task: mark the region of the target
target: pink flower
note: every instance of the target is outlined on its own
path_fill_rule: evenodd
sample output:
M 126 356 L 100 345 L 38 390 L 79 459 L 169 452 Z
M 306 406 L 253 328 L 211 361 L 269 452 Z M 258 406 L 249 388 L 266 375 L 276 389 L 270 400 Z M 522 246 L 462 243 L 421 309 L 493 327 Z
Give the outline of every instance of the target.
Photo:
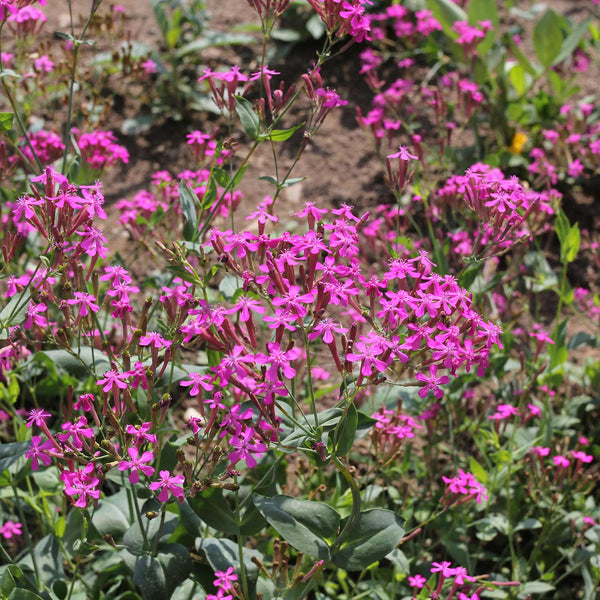
M 111 369 L 110 371 L 106 371 L 101 379 L 97 380 L 97 385 L 104 385 L 103 391 L 107 393 L 113 390 L 116 392 L 120 389 L 126 389 L 127 385 L 126 380 L 130 373 L 120 373 Z
M 426 585 L 427 579 L 421 575 L 417 574 L 417 575 L 408 577 L 408 583 L 413 587 L 417 587 L 415 588 L 421 589 Z
M 99 499 L 101 491 L 98 487 L 100 483 L 99 479 L 95 477 L 95 467 L 93 463 L 88 463 L 84 469 L 80 471 L 63 471 L 59 478 L 65 483 L 65 493 L 72 498 L 79 496 L 74 502 L 74 505 L 81 508 L 87 508 L 88 498 Z
M 156 64 L 153 60 L 149 59 L 144 62 L 141 65 L 144 71 L 145 75 L 149 75 L 152 74 L 157 73 L 157 66 Z
M 237 580 L 238 578 L 234 572 L 234 568 L 230 565 L 225 572 L 221 571 L 216 571 L 215 574 L 216 578 L 213 583 L 217 587 L 225 591 L 233 588 L 233 582 Z
M 10 521 L 6 521 L 0 528 L 0 533 L 4 538 L 8 540 L 15 536 L 22 536 L 22 527 L 21 523 L 17 522 Z
M 54 69 L 54 65 L 53 61 L 51 61 L 47 55 L 42 55 L 34 61 L 34 67 L 36 71 L 50 72 Z
M 156 444 L 157 438 L 155 434 L 149 432 L 152 426 L 151 422 L 146 422 L 137 427 L 132 425 L 128 425 L 126 429 L 126 433 L 131 436 L 134 437 L 136 445 L 141 445 L 146 442 Z
M 447 491 L 453 494 L 459 494 L 477 498 L 476 499 L 477 503 L 482 503 L 482 501 L 488 499 L 486 488 L 480 483 L 476 479 L 473 474 L 459 470 L 459 475 L 453 478 L 442 477 L 443 481 L 447 484 Z
M 95 303 L 96 298 L 91 294 L 79 292 L 74 292 L 74 298 L 67 300 L 67 304 L 77 306 L 79 307 L 78 316 L 80 317 L 84 317 L 88 315 L 90 311 L 95 313 L 99 311 L 100 309 L 99 305 Z
M 577 460 L 582 462 L 583 463 L 590 463 L 594 460 L 592 455 L 588 455 L 581 451 L 571 451 L 572 456 Z
M 430 373 L 429 377 L 420 373 L 415 373 L 415 379 L 424 383 L 426 385 L 420 389 L 418 393 L 419 397 L 424 398 L 428 395 L 429 391 L 433 391 L 435 398 L 439 400 L 443 397 L 443 390 L 438 386 L 448 383 L 450 379 L 447 375 L 437 377 L 438 366 L 433 364 L 430 367 Z
M 57 448 L 52 441 L 48 439 L 42 442 L 42 436 L 32 436 L 31 444 L 25 455 L 26 458 L 31 460 L 31 466 L 33 471 L 38 471 L 40 461 L 44 466 L 48 466 L 52 463 L 52 459 L 48 452 L 49 450 Z
M 41 314 L 47 311 L 46 305 L 42 303 L 34 304 L 32 300 L 28 309 L 27 310 L 27 317 L 23 325 L 24 330 L 31 329 L 35 325 L 41 327 L 46 327 L 48 323 L 46 318 Z
M 162 502 L 167 502 L 170 493 L 180 502 L 184 502 L 184 492 L 182 487 L 185 480 L 183 475 L 172 476 L 168 470 L 163 470 L 159 472 L 160 478 L 159 480 L 150 484 L 150 489 L 155 491 L 159 489 L 161 490 L 158 496 L 158 500 Z
M 280 368 L 284 377 L 291 379 L 295 376 L 296 372 L 290 363 L 300 357 L 302 351 L 299 347 L 294 347 L 284 352 L 281 348 L 278 342 L 267 343 L 268 355 L 260 354 L 255 355 L 255 359 L 258 364 L 270 365 L 265 376 L 268 381 L 275 382 L 279 381 L 279 372 Z
M 26 423 L 26 427 L 29 428 L 34 424 L 39 427 L 41 427 L 46 424 L 46 420 L 52 415 L 43 409 L 33 409 L 28 412 L 28 417 Z
M 240 460 L 245 460 L 248 468 L 252 469 L 258 463 L 252 454 L 257 454 L 261 455 L 266 452 L 267 449 L 264 443 L 260 442 L 255 443 L 251 443 L 255 432 L 251 427 L 247 427 L 240 435 L 232 437 L 230 440 L 230 445 L 237 449 L 230 453 L 228 457 L 232 464 L 236 463 Z
M 139 482 L 139 471 L 140 471 L 150 478 L 154 473 L 155 469 L 147 464 L 154 460 L 154 456 L 152 452 L 146 451 L 140 457 L 138 448 L 134 446 L 127 449 L 131 460 L 126 460 L 119 462 L 118 467 L 120 471 L 130 470 L 131 472 L 129 478 L 130 483 L 135 484 Z
M 87 426 L 87 419 L 82 415 L 75 423 L 67 422 L 60 427 L 66 432 L 58 435 L 58 439 L 64 444 L 69 438 L 73 447 L 77 450 L 81 451 L 83 447 L 83 443 L 81 437 L 82 436 L 89 439 L 94 437 L 93 429 Z
M 213 384 L 211 383 L 212 377 L 208 375 L 196 372 L 191 372 L 193 373 L 189 373 L 189 379 L 180 382 L 180 386 L 185 387 L 192 386 L 189 395 L 193 397 L 200 394 L 200 387 L 206 391 L 210 391 L 213 390 Z
M 553 457 L 553 461 L 556 467 L 561 468 L 565 468 L 569 467 L 570 463 L 569 459 L 561 455 L 556 455 L 558 456 Z
M 322 98 L 321 105 L 325 108 L 332 109 L 339 106 L 343 106 L 348 104 L 348 101 L 342 100 L 337 92 L 328 88 L 318 88 L 316 91 L 316 95 Z
M 157 349 L 163 347 L 167 348 L 172 345 L 172 341 L 166 340 L 163 336 L 156 332 L 147 332 L 147 334 L 140 337 L 139 346 L 152 346 Z

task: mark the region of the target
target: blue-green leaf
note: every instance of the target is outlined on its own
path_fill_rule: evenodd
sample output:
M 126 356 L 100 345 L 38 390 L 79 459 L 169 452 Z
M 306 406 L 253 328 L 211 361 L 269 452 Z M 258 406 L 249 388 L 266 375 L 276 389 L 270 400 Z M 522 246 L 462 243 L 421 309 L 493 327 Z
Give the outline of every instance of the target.
M 183 236 L 185 241 L 193 241 L 196 233 L 197 219 L 198 221 L 197 210 L 200 203 L 198 197 L 187 182 L 187 181 L 181 178 L 178 189 L 181 209 L 185 219 L 183 230 Z
M 258 116 L 255 112 L 251 103 L 245 98 L 239 95 L 234 95 L 235 101 L 235 109 L 240 119 L 244 131 L 253 139 L 258 139 L 260 135 L 260 120 Z
M 252 497 L 255 505 L 272 527 L 292 546 L 303 553 L 319 560 L 330 560 L 330 546 L 324 539 L 336 537 L 340 522 L 340 516 L 335 510 L 326 504 L 305 500 L 301 500 L 285 495 L 279 495 L 269 498 L 256 494 Z
M 197 538 L 195 544 L 197 551 L 204 553 L 210 565 L 214 571 L 220 570 L 225 572 L 231 565 L 237 573 L 240 574 L 240 565 L 238 545 L 231 540 L 224 538 L 220 539 L 214 538 Z M 249 580 L 256 580 L 258 576 L 259 570 L 257 566 L 252 560 L 253 557 L 262 560 L 264 556 L 259 551 L 251 549 L 243 548 L 243 558 L 246 574 Z
M 359 520 L 341 547 L 332 557 L 333 561 L 338 567 L 352 571 L 359 571 L 364 569 L 374 562 L 383 558 L 397 546 L 404 535 L 403 520 L 393 512 L 385 509 L 374 509 L 361 512 Z
M 27 440 L 23 442 L 0 443 L 0 474 L 7 469 L 25 454 L 30 444 Z
M 344 456 L 349 453 L 353 445 L 358 423 L 358 413 L 353 403 L 350 403 L 345 413 L 339 422 L 333 433 L 333 453 L 337 456 Z

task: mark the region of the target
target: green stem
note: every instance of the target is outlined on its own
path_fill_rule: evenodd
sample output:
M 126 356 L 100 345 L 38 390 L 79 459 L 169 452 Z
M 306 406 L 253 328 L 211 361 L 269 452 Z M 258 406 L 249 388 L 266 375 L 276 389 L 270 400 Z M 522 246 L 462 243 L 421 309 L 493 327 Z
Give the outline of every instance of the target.
M 145 527 L 142 518 L 141 512 L 138 504 L 137 499 L 133 490 L 126 488 L 127 490 L 128 499 L 130 504 L 130 510 L 132 504 L 136 515 L 144 543 L 144 548 L 149 549 L 150 545 L 147 536 Z
M 40 573 L 35 555 L 35 552 L 26 519 L 22 509 L 16 486 L 11 484 L 15 500 L 15 504 L 19 517 L 21 523 L 23 527 L 25 540 L 28 547 L 31 558 L 37 586 L 41 589 L 44 587 L 40 578 Z
M 43 171 L 43 167 L 31 142 L 22 119 L 18 111 L 14 100 L 3 75 L 4 70 L 2 62 L 0 60 L 0 81 L 11 106 L 14 115 L 18 123 L 22 133 L 40 172 Z M 16 144 L 14 144 L 15 149 L 28 167 L 33 171 L 36 171 L 23 154 Z M 3 21 L 0 25 L 0 53 L 2 49 L 1 40 L 4 23 Z
M 158 531 L 154 539 L 151 553 L 152 557 L 156 557 L 158 551 L 158 547 L 165 521 L 166 515 L 166 504 L 164 504 L 161 510 L 160 523 Z
M 243 537 L 240 532 L 237 536 L 238 551 L 240 568 L 240 576 L 243 595 L 243 600 L 250 600 L 247 576 L 243 552 L 244 548 L 243 541 Z M 234 494 L 236 509 L 236 521 L 240 524 L 241 506 L 239 500 L 239 494 L 237 489 Z
M 73 99 L 75 87 L 75 79 L 77 68 L 80 46 L 94 15 L 102 3 L 102 0 L 93 0 L 89 16 L 82 30 L 81 35 L 78 39 L 73 39 L 74 46 L 73 51 L 73 61 L 70 78 L 67 118 L 63 140 L 65 148 L 62 160 L 61 172 L 64 176 L 65 174 L 69 145 L 69 137 L 71 130 L 72 119 Z M 73 16 L 71 0 L 67 0 L 69 11 L 71 31 L 71 37 L 74 38 Z
M 554 333 L 553 337 L 555 344 L 558 340 L 558 336 L 560 324 L 560 316 L 563 305 L 563 300 L 565 293 L 566 289 L 567 277 L 567 272 L 568 262 L 564 261 L 561 276 L 561 281 L 559 291 L 559 300 L 556 312 Z
M 349 484 L 352 496 L 352 506 L 351 513 L 344 527 L 331 548 L 331 555 L 333 556 L 350 534 L 359 520 L 360 516 L 361 504 L 360 491 L 355 479 L 338 457 L 333 456 L 332 461 Z

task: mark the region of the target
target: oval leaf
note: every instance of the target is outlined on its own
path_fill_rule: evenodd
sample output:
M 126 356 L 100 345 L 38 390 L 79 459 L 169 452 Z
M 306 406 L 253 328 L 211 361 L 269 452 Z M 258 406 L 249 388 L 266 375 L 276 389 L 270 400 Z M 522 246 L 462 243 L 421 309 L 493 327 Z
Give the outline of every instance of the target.
M 383 558 L 396 547 L 404 535 L 403 520 L 393 512 L 385 509 L 373 509 L 361 512 L 358 522 L 339 551 L 334 554 L 333 561 L 338 567 L 351 571 L 364 569 L 374 562 Z
M 0 444 L 0 474 L 7 469 L 13 464 L 22 456 L 25 454 L 29 446 L 29 441 L 23 442 L 16 442 Z
M 238 544 L 229 539 L 205 538 L 197 538 L 195 544 L 197 551 L 205 554 L 210 565 L 214 571 L 220 570 L 225 572 L 231 565 L 239 575 L 240 569 Z M 256 580 L 259 572 L 258 566 L 251 560 L 254 557 L 261 561 L 264 557 L 259 551 L 247 548 L 243 548 L 243 557 L 246 573 L 249 580 Z
M 247 134 L 253 139 L 258 139 L 260 135 L 260 121 L 258 116 L 255 112 L 251 103 L 245 98 L 238 95 L 234 95 L 235 101 L 235 109 L 240 119 L 242 126 Z
M 340 522 L 340 516 L 334 509 L 323 503 L 297 499 L 290 496 L 280 495 L 268 498 L 254 493 L 253 498 L 254 504 L 269 523 L 288 543 L 298 550 L 310 556 L 320 560 L 330 560 L 330 550 L 329 545 L 324 538 L 331 538 L 337 535 Z
M 333 435 L 333 453 L 337 456 L 344 456 L 349 453 L 353 445 L 358 423 L 358 414 L 354 404 L 350 404 L 348 408 L 335 429 Z
M 551 66 L 556 58 L 560 53 L 563 42 L 563 33 L 560 25 L 561 21 L 557 14 L 553 10 L 548 10 L 536 24 L 533 33 L 533 43 L 537 58 L 544 67 Z

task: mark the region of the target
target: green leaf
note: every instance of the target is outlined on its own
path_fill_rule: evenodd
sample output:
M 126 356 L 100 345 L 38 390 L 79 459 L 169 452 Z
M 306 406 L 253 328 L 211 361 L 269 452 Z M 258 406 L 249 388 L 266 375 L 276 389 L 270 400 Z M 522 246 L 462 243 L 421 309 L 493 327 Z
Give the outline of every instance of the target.
M 20 325 L 25 321 L 30 303 L 31 296 L 29 290 L 27 289 L 22 292 L 11 297 L 7 304 L 0 312 L 0 339 L 7 339 L 8 335 L 8 328 L 13 326 Z
M 240 568 L 239 551 L 237 543 L 225 538 L 221 539 L 213 538 L 197 538 L 195 545 L 198 552 L 203 552 L 213 570 L 217 570 L 226 571 L 228 567 L 232 566 L 237 573 L 240 574 Z M 247 576 L 249 580 L 256 580 L 258 576 L 259 572 L 258 566 L 251 560 L 254 557 L 262 561 L 263 557 L 261 552 L 252 549 L 244 548 L 242 555 Z
M 470 465 L 470 471 L 475 475 L 476 479 L 485 484 L 488 479 L 488 474 L 479 462 L 475 458 L 471 456 L 469 461 Z
M 340 522 L 340 516 L 335 510 L 326 504 L 310 501 L 297 499 L 290 496 L 280 495 L 269 498 L 255 494 L 251 497 L 255 505 L 269 523 L 288 543 L 301 552 L 319 560 L 330 560 L 330 547 L 324 538 L 333 538 L 337 533 Z
M 302 36 L 300 32 L 293 29 L 287 28 L 278 28 L 273 31 L 271 35 L 272 39 L 283 42 L 296 42 L 301 40 Z
M 292 178 L 287 179 L 280 184 L 276 179 L 270 176 L 262 176 L 257 179 L 269 182 L 275 186 L 279 189 L 283 189 L 291 186 L 302 181 L 306 180 L 306 177 Z
M 318 14 L 314 14 L 306 21 L 305 25 L 306 29 L 315 40 L 320 39 L 324 35 L 325 31 L 325 25 L 321 19 Z
M 129 514 L 128 506 L 129 507 L 127 490 L 123 488 L 116 494 L 100 501 L 97 509 L 93 512 L 92 523 L 100 536 L 110 535 L 116 539 L 120 539 L 129 528 L 133 516 Z
M 238 171 L 234 176 L 230 187 L 230 191 L 236 188 L 242 180 L 247 170 L 249 165 L 247 164 L 246 164 L 238 170 Z
M 240 533 L 240 527 L 230 506 L 226 499 L 224 498 L 222 490 L 215 488 L 210 488 L 199 493 L 194 497 L 187 500 L 194 511 L 206 524 L 220 532 L 229 535 L 236 535 Z
M 27 440 L 23 442 L 0 443 L 0 474 L 7 469 L 25 454 L 30 444 Z
M 232 300 L 236 293 L 242 286 L 242 280 L 237 276 L 227 274 L 219 284 L 219 291 L 225 300 L 230 301 Z
M 514 64 L 509 73 L 509 80 L 516 92 L 519 96 L 523 95 L 529 87 L 530 83 L 527 78 L 527 74 L 525 70 L 522 65 L 518 64 Z
M 37 352 L 28 359 L 28 363 L 38 361 L 43 357 L 49 359 L 51 363 L 68 374 L 78 378 L 84 378 L 93 374 L 101 375 L 111 368 L 109 359 L 106 354 L 97 349 L 93 349 L 83 345 L 79 350 L 79 354 L 75 354 L 64 349 L 57 349 L 41 351 Z
M 527 253 L 524 258 L 524 263 L 531 274 L 530 280 L 527 282 L 530 286 L 531 290 L 536 293 L 549 289 L 556 290 L 558 287 L 558 279 L 548 262 L 541 252 L 532 251 Z
M 187 549 L 183 545 L 175 543 L 160 543 L 158 546 L 158 552 L 157 557 L 159 562 L 163 568 L 166 575 L 167 598 L 171 598 L 171 594 L 178 585 L 188 578 L 192 565 L 191 557 Z
M 343 414 L 343 410 L 339 408 L 331 408 L 317 414 L 317 422 L 312 414 L 306 415 L 305 424 L 308 427 L 299 428 L 294 427 L 281 442 L 281 447 L 286 446 L 297 447 L 303 444 L 312 435 L 306 434 L 306 429 L 309 428 L 316 433 L 320 430 L 325 431 L 329 431 L 336 427 Z
M 8 112 L 0 112 L 0 132 L 9 132 L 12 128 L 14 113 Z
M 536 24 L 533 33 L 533 43 L 537 58 L 544 67 L 548 67 L 552 65 L 557 57 L 560 53 L 563 42 L 563 34 L 561 26 L 561 18 L 552 10 L 548 10 Z
M 304 123 L 302 123 L 292 128 L 283 130 L 273 130 L 260 136 L 260 139 L 263 139 L 273 141 L 284 141 L 288 139 L 299 129 L 303 127 Z
M 181 209 L 185 219 L 185 223 L 183 229 L 183 236 L 185 241 L 193 241 L 195 236 L 198 217 L 197 214 L 197 208 L 200 204 L 198 197 L 186 180 L 182 179 L 181 178 L 178 189 Z
M 228 173 L 224 169 L 218 168 L 214 168 L 211 174 L 215 179 L 218 185 L 226 189 L 230 181 Z
M 374 562 L 383 558 L 397 546 L 404 535 L 403 520 L 393 512 L 385 509 L 371 509 L 360 513 L 359 520 L 340 549 L 332 557 L 333 561 L 338 567 L 351 571 L 357 571 L 365 569 Z
M 428 6 L 442 26 L 446 35 L 447 35 L 454 39 L 459 35 L 451 29 L 456 21 L 467 21 L 468 19 L 467 15 L 464 10 L 459 7 L 453 0 L 428 0 Z
M 136 559 L 133 577 L 133 583 L 138 586 L 144 595 L 146 600 L 162 600 L 169 597 L 167 594 L 167 581 L 165 573 L 161 564 L 157 558 L 149 555 L 143 555 Z
M 559 210 L 555 223 L 555 228 L 560 244 L 560 248 L 561 262 L 566 263 L 572 262 L 575 258 L 579 250 L 580 244 L 580 232 L 578 222 L 571 226 L 567 217 L 563 211 Z
M 9 69 L 3 69 L 0 73 L 0 79 L 5 78 L 9 78 L 20 79 L 23 77 L 13 70 Z
M 42 597 L 35 593 L 26 589 L 21 588 L 17 588 L 12 591 L 8 597 L 8 600 L 42 600 Z
M 201 210 L 206 210 L 211 208 L 215 202 L 217 198 L 217 184 L 216 180 L 212 177 L 210 177 L 208 182 L 207 187 L 203 195 L 200 207 L 201 207 Z
M 534 77 L 539 76 L 537 71 L 526 56 L 523 53 L 513 38 L 509 33 L 503 34 L 502 43 L 509 48 L 511 52 L 518 62 L 521 67 L 530 75 Z
M 210 47 L 232 45 L 250 44 L 255 41 L 253 37 L 246 34 L 237 34 L 214 31 L 204 31 L 201 36 L 191 41 L 180 48 L 175 55 L 178 58 L 182 58 L 189 54 L 198 53 Z
M 569 263 L 573 261 L 576 257 L 580 247 L 581 237 L 578 223 L 575 223 L 570 229 L 564 244 L 564 257 L 566 262 Z M 561 246 L 561 254 L 563 253 L 563 249 Z
M 571 57 L 573 53 L 585 35 L 589 30 L 589 26 L 594 21 L 593 17 L 588 17 L 577 26 L 564 40 L 559 53 L 554 60 L 553 64 L 557 64 Z
M 548 583 L 540 581 L 532 581 L 524 584 L 519 588 L 519 598 L 524 598 L 531 594 L 543 594 L 554 590 L 556 588 L 554 586 Z
M 192 508 L 188 499 L 185 499 L 184 502 L 176 504 L 179 510 L 180 518 L 180 524 L 184 527 L 187 534 L 192 534 L 194 537 L 202 535 L 203 522 Z
M 55 536 L 51 534 L 41 539 L 35 546 L 33 553 L 34 554 L 40 578 L 45 585 L 49 587 L 56 581 L 65 579 L 65 575 L 63 567 L 64 555 Z M 31 555 L 27 555 L 17 564 L 29 567 L 33 570 L 33 563 Z
M 513 530 L 515 532 L 522 530 L 527 530 L 538 529 L 542 527 L 542 524 L 540 520 L 535 518 L 530 518 L 525 519 L 517 524 Z
M 469 23 L 473 26 L 477 26 L 478 22 L 487 20 L 491 21 L 493 25 L 493 29 L 487 32 L 484 39 L 477 45 L 477 52 L 481 55 L 486 54 L 491 48 L 497 36 L 498 31 L 499 19 L 496 0 L 470 0 L 467 12 Z
M 142 506 L 142 519 L 147 541 L 151 547 L 158 535 L 160 541 L 165 541 L 170 537 L 177 527 L 178 519 L 176 514 L 169 512 L 165 513 L 164 523 L 161 526 L 161 517 L 150 519 L 146 518 L 146 513 L 160 507 L 155 499 L 151 499 Z M 123 544 L 128 551 L 134 555 L 139 555 L 151 549 L 145 546 L 144 538 L 141 528 L 140 523 L 136 520 L 123 536 Z
M 567 349 L 575 349 L 582 346 L 588 346 L 594 348 L 600 346 L 600 338 L 597 336 L 588 332 L 580 331 L 572 336 L 569 340 L 567 344 Z
M 333 433 L 333 453 L 337 456 L 344 456 L 349 453 L 353 445 L 358 423 L 358 413 L 353 403 L 350 403 L 345 413 L 339 422 Z
M 239 95 L 234 95 L 235 103 L 235 109 L 240 119 L 244 131 L 253 139 L 259 139 L 260 133 L 260 121 L 258 116 L 255 112 L 251 103 L 245 98 Z

